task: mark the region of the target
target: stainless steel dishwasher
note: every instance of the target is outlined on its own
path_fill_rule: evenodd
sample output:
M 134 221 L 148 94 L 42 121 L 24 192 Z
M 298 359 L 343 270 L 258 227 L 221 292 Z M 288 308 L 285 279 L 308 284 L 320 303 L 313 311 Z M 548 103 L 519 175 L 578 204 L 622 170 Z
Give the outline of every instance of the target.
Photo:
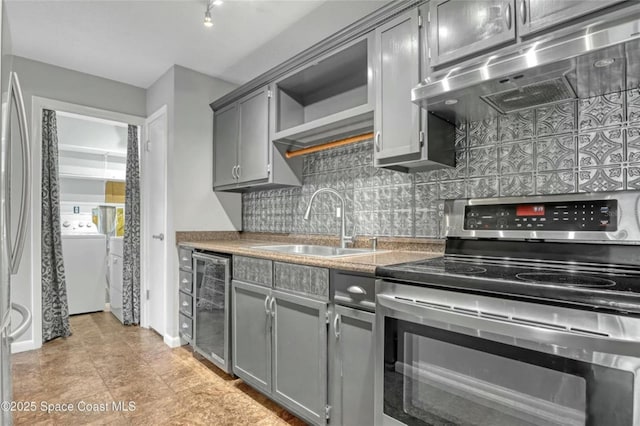
M 230 324 L 231 318 L 230 314 L 231 256 L 199 252 L 193 252 L 193 271 L 195 304 L 193 345 L 194 350 L 226 372 L 232 374 L 231 357 Z

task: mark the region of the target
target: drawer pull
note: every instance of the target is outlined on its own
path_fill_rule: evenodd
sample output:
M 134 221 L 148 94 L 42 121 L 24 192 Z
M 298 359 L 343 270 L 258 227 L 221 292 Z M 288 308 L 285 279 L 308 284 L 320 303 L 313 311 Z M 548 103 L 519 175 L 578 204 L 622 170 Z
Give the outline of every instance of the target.
M 183 329 L 188 329 L 189 327 L 189 325 L 185 323 L 183 323 L 182 326 Z
M 347 292 L 354 295 L 366 295 L 367 293 L 362 287 L 353 285 L 355 286 L 352 286 L 348 287 Z
M 184 301 L 182 302 L 182 306 L 186 307 L 190 304 L 188 302 Z
M 189 282 L 189 280 L 185 278 L 182 280 L 183 285 L 184 284 L 188 284 Z
M 185 262 L 189 261 L 190 259 L 187 257 L 182 257 L 182 261 Z

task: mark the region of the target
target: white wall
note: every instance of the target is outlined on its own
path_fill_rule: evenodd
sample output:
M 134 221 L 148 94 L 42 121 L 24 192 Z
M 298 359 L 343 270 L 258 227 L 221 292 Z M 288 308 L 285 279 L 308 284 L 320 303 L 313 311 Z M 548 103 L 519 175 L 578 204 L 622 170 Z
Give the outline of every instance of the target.
M 233 76 L 233 81 L 244 83 L 252 79 L 289 59 L 296 54 L 303 51 L 346 27 L 390 2 L 390 0 L 369 0 L 333 1 L 329 0 L 318 7 L 273 38 L 268 40 L 249 54 L 226 69 L 220 75 Z
M 148 89 L 147 104 L 147 117 L 166 104 L 168 117 L 167 176 L 168 188 L 167 235 L 165 240 L 168 251 L 166 269 L 167 281 L 166 320 L 165 341 L 177 341 L 178 331 L 178 270 L 175 231 L 239 230 L 241 225 L 241 198 L 239 194 L 214 193 L 212 189 L 213 162 L 212 158 L 213 116 L 208 104 L 237 87 L 233 84 L 178 66 L 174 66 Z
M 141 88 L 38 62 L 19 57 L 14 57 L 13 68 L 18 74 L 22 88 L 31 133 L 32 96 L 37 96 L 113 111 L 144 117 L 146 113 L 146 90 Z M 39 239 L 41 235 L 35 235 L 29 230 L 18 274 L 12 278 L 12 297 L 16 302 L 29 306 L 35 316 L 41 317 L 41 312 L 34 311 L 33 285 L 41 285 L 34 282 L 32 271 L 39 270 L 41 266 L 33 263 L 34 250 L 33 239 Z M 14 351 L 30 349 L 34 346 L 35 335 L 33 325 L 30 330 L 24 334 L 14 346 Z M 41 143 L 31 136 L 32 152 L 41 152 Z M 34 191 L 40 188 L 39 182 L 34 182 Z M 41 220 L 32 216 L 32 223 Z

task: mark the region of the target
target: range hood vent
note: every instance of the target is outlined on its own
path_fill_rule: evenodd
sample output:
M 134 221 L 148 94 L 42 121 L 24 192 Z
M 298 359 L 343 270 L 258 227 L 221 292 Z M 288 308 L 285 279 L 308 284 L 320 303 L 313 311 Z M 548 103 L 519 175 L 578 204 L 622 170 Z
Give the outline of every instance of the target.
M 539 105 L 557 102 L 576 98 L 576 94 L 565 76 L 561 77 L 539 82 L 535 82 L 522 87 L 511 89 L 485 96 L 481 96 L 482 99 L 502 114 L 505 114 Z
M 412 90 L 412 100 L 437 116 L 456 124 L 484 119 L 488 117 L 570 99 L 582 99 L 632 89 L 640 88 L 640 5 L 614 13 L 594 24 L 585 26 L 579 30 L 563 29 L 539 39 L 517 45 L 510 51 L 499 56 L 483 57 L 474 65 L 438 71 Z

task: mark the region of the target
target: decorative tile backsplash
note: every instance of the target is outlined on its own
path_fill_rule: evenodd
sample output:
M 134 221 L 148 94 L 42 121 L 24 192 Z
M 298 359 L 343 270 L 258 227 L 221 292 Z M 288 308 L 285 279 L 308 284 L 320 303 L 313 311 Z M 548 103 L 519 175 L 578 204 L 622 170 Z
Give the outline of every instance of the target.
M 346 204 L 347 232 L 362 235 L 401 236 L 441 238 L 442 200 L 456 198 L 508 196 L 640 189 L 640 90 L 635 90 L 575 101 L 561 102 L 459 126 L 456 132 L 456 167 L 436 171 L 407 174 L 373 167 L 373 143 L 367 141 L 309 155 L 304 158 L 303 187 L 261 191 L 243 194 L 243 227 L 245 231 L 311 234 L 338 234 L 340 222 L 334 213 L 339 204 L 336 196 L 324 193 L 315 198 L 310 221 L 304 221 L 303 216 L 312 192 L 323 187 L 332 187 L 344 195 Z

